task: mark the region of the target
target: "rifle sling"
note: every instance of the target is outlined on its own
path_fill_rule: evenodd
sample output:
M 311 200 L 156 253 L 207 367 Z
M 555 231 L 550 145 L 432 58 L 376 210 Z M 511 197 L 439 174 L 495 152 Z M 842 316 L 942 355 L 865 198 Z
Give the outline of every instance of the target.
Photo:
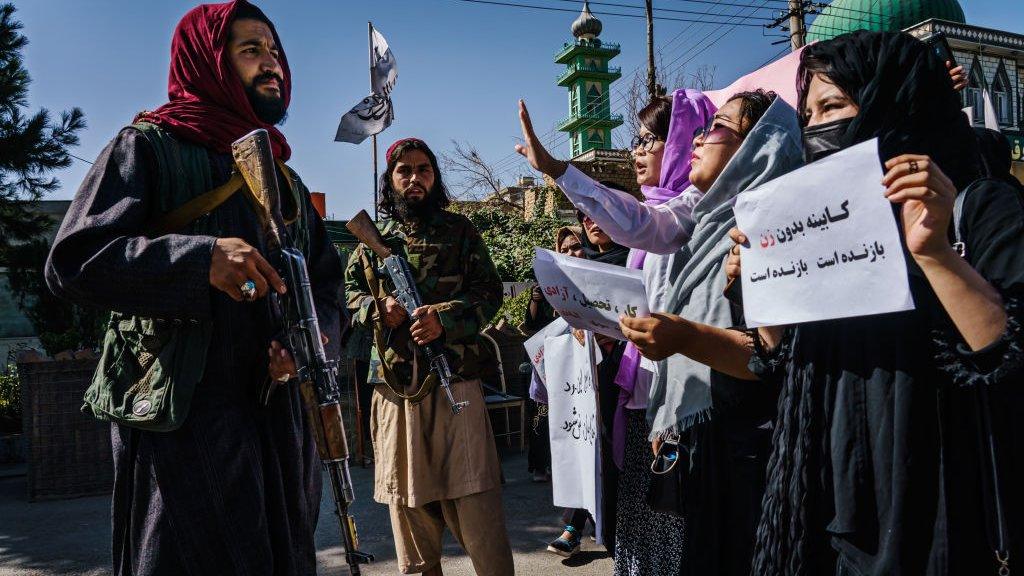
M 153 238 L 161 236 L 178 231 L 199 218 L 211 212 L 240 190 L 244 185 L 241 175 L 235 172 L 227 182 L 207 192 L 188 201 L 169 212 L 162 215 L 146 226 L 146 235 Z
M 422 400 L 432 392 L 436 386 L 438 381 L 436 374 L 429 372 L 422 385 L 412 394 L 406 394 L 398 389 L 399 384 L 393 372 L 384 360 L 384 356 L 386 348 L 383 336 L 382 323 L 384 315 L 380 307 L 380 301 L 388 295 L 383 292 L 374 267 L 365 251 L 360 256 L 364 269 L 364 273 L 371 291 L 378 320 L 373 323 L 374 346 L 376 346 L 384 379 L 384 387 L 380 390 L 383 396 L 390 401 L 396 403 L 405 400 L 416 403 Z

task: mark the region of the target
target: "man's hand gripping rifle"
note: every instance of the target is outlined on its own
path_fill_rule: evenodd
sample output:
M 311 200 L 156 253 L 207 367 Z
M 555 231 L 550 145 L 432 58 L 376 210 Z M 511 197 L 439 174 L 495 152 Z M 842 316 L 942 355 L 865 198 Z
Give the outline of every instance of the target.
M 266 130 L 258 129 L 231 144 L 234 160 L 251 193 L 250 199 L 256 208 L 267 236 L 270 253 L 267 258 L 277 269 L 287 288 L 283 296 L 271 291 L 269 296 L 276 319 L 283 325 L 288 347 L 294 359 L 306 417 L 313 430 L 320 458 L 329 475 L 346 551 L 346 562 L 352 575 L 360 575 L 360 564 L 373 562 L 373 555 L 358 550 L 358 537 L 354 518 L 349 515 L 348 508 L 355 498 L 348 462 L 349 454 L 340 404 L 340 393 L 336 378 L 337 362 L 327 359 L 316 314 L 308 270 L 302 252 L 293 246 L 286 232 L 280 231 L 272 215 L 280 199 L 277 175 Z M 260 401 L 266 405 L 276 385 L 272 382 L 260 392 Z
M 364 209 L 346 224 L 346 228 L 382 260 L 381 273 L 390 278 L 395 288 L 393 296 L 407 312 L 410 319 L 415 320 L 414 312 L 424 304 L 416 286 L 415 281 L 408 263 L 402 256 L 393 253 L 385 244 L 378 230 Z M 451 406 L 453 413 L 457 414 L 467 405 L 469 401 L 456 401 L 450 388 L 453 376 L 441 343 L 436 340 L 421 347 L 429 360 L 432 371 L 437 375 L 447 399 Z

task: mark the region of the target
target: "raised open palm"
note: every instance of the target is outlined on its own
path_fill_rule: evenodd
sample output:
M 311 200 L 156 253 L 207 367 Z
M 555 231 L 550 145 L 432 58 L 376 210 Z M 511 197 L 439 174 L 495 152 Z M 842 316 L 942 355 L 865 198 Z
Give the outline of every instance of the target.
M 545 174 L 554 179 L 560 177 L 566 170 L 566 162 L 555 159 L 543 146 L 535 132 L 525 102 L 520 99 L 519 104 L 519 115 L 523 136 L 524 143 L 515 145 L 515 151 L 525 157 L 533 168 Z

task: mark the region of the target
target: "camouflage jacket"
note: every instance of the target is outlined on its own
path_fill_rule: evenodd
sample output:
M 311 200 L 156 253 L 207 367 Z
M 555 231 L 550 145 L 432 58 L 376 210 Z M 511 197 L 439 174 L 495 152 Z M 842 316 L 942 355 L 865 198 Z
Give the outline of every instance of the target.
M 436 309 L 444 330 L 442 338 L 453 373 L 465 380 L 481 378 L 488 369 L 493 370 L 493 354 L 478 334 L 497 312 L 502 300 L 502 284 L 482 238 L 470 221 L 462 215 L 440 210 L 427 222 L 408 225 L 389 220 L 382 233 L 389 247 L 407 258 L 423 301 Z M 376 327 L 388 335 L 383 355 L 375 344 L 371 350 L 368 383 L 384 383 L 381 358 L 399 382 L 388 382 L 393 387 L 418 389 L 430 370 L 424 355 L 419 354 L 415 371 L 417 382 L 413 382 L 415 346 L 409 335 L 409 321 L 389 333 L 379 319 L 373 297 L 382 297 L 394 289 L 389 279 L 369 282 L 366 275 L 367 262 L 377 269 L 380 263 L 369 249 L 360 243 L 349 259 L 345 276 L 346 301 L 354 325 L 369 328 Z M 375 295 L 371 288 L 376 282 L 381 293 Z

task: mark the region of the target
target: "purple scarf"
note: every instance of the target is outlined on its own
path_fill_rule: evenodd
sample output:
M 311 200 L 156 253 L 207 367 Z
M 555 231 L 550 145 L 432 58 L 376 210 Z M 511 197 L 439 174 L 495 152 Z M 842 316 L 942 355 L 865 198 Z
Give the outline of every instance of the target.
M 668 138 L 665 143 L 659 178 L 659 186 L 641 186 L 646 205 L 659 205 L 679 195 L 690 186 L 689 178 L 693 136 L 696 130 L 706 125 L 717 110 L 713 103 L 698 89 L 681 89 L 674 92 Z M 621 388 L 616 409 L 613 428 L 613 459 L 619 470 L 623 467 L 625 447 L 625 407 L 632 399 L 640 363 L 640 353 L 632 343 L 628 343 L 623 353 L 618 371 L 614 381 Z M 641 250 L 633 250 L 627 262 L 627 268 L 642 269 L 647 253 Z

